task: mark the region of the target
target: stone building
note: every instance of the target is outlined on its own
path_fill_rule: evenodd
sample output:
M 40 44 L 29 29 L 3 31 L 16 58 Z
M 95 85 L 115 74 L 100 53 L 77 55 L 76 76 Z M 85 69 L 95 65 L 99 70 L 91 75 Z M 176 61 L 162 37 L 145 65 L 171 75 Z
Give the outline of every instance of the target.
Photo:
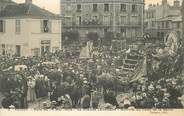
M 144 0 L 61 0 L 61 14 L 63 17 L 63 31 L 74 29 L 78 30 L 81 38 L 85 38 L 87 33 L 92 32 L 96 32 L 101 36 L 99 37 L 103 37 L 105 32 L 113 32 L 121 34 L 121 37 L 126 39 L 130 39 L 136 40 L 143 37 L 143 32 L 144 4 Z
M 149 33 L 152 38 L 154 39 L 163 40 L 164 36 L 170 31 L 174 29 L 176 31 L 177 31 L 179 36 L 181 35 L 181 27 L 182 27 L 181 22 L 181 7 L 180 2 L 179 0 L 175 0 L 173 3 L 173 5 L 171 5 L 166 1 L 168 0 L 162 0 L 162 2 L 159 6 L 159 4 L 150 4 L 146 10 L 145 13 L 145 21 L 144 19 L 145 25 L 145 33 Z M 175 23 L 177 23 L 177 27 L 176 25 Z M 179 32 L 178 29 L 179 29 L 180 29 Z
M 17 4 L 7 5 L 0 13 L 0 55 L 6 55 L 29 56 L 40 56 L 45 54 L 46 53 L 51 52 L 55 52 L 55 51 L 60 49 L 61 47 L 61 21 L 59 16 L 52 13 L 33 4 L 32 5 L 32 0 L 26 0 L 26 2 L 21 4 Z

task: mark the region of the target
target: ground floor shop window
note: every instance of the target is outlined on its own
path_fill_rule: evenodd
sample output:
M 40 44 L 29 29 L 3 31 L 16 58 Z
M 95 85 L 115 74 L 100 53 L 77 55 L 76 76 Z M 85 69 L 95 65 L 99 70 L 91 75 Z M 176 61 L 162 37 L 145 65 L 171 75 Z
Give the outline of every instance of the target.
M 16 56 L 20 57 L 21 55 L 21 46 L 19 45 L 17 45 L 15 46 L 16 50 Z
M 5 55 L 6 53 L 6 49 L 5 44 L 2 44 L 2 55 Z
M 41 42 L 41 55 L 43 56 L 48 53 L 50 52 L 51 45 L 51 41 L 49 40 L 44 40 L 42 41 Z

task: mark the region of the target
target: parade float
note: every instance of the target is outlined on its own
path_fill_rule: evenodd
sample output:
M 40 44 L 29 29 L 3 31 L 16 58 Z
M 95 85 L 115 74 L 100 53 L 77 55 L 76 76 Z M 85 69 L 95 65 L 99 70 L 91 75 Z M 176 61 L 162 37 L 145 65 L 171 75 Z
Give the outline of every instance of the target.
M 178 76 L 180 73 L 181 75 L 182 67 L 182 61 L 181 46 L 176 32 L 172 31 L 165 36 L 164 40 L 164 44 L 159 46 L 149 46 L 147 50 L 147 77 L 151 80 L 156 80 L 160 78 L 170 78 Z

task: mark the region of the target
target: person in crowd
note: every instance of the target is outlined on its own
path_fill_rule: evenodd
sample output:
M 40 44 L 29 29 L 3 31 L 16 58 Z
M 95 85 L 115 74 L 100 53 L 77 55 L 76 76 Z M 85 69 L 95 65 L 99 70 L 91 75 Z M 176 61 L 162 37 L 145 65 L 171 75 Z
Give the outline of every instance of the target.
M 91 102 L 90 94 L 89 96 L 86 92 L 85 94 L 81 99 L 81 108 L 85 109 L 89 109 L 90 107 L 90 100 Z
M 68 94 L 64 94 L 66 95 L 62 96 L 62 104 L 64 109 L 71 109 L 72 107 L 72 101 L 69 95 Z
M 109 90 L 108 89 L 104 95 L 104 99 L 105 103 L 108 103 L 113 105 L 114 106 L 118 107 L 118 102 L 117 104 L 116 96 L 115 96 L 113 91 Z
M 36 93 L 35 89 L 36 81 L 33 77 L 28 77 L 28 82 L 27 83 L 28 87 L 27 96 L 27 101 L 30 102 L 35 102 L 36 100 L 36 95 L 35 91 Z

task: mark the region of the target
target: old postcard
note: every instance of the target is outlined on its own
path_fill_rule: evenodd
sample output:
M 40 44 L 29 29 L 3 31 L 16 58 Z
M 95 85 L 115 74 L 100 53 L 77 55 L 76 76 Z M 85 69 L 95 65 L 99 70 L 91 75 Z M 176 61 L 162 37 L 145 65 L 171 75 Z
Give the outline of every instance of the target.
M 184 76 L 184 2 L 181 0 L 0 0 L 0 106 L 1 108 L 0 115 L 4 116 L 11 115 L 23 115 L 24 113 L 32 115 L 36 113 L 44 115 L 65 115 L 66 111 L 70 115 L 97 115 L 96 112 L 100 115 L 152 115 L 173 115 L 184 116 Z

